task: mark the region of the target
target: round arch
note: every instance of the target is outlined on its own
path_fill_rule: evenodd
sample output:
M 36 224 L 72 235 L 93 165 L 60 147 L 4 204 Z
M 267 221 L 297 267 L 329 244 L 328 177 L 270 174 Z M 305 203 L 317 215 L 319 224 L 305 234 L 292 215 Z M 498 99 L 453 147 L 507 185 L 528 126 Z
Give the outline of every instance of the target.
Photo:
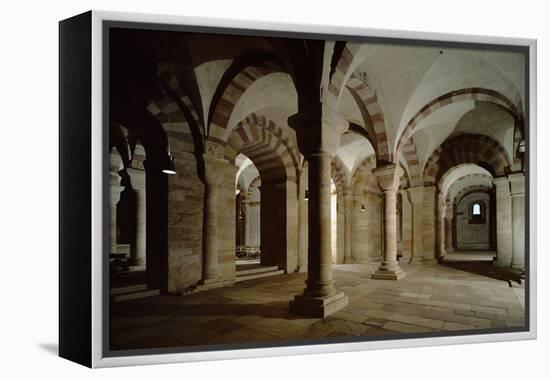
M 515 106 L 513 102 L 499 92 L 484 88 L 466 88 L 449 92 L 432 100 L 423 107 L 415 114 L 411 118 L 407 123 L 396 140 L 394 151 L 394 161 L 402 153 L 405 145 L 414 133 L 414 131 L 423 119 L 439 109 L 451 104 L 462 101 L 477 101 L 494 103 L 502 108 L 510 114 L 516 121 L 522 136 L 524 135 L 523 126 L 523 115 L 520 109 Z
M 260 191 L 260 237 L 261 261 L 262 265 L 276 266 L 289 272 L 294 271 L 297 265 L 297 239 L 294 234 L 298 226 L 297 157 L 289 144 L 275 124 L 264 117 L 252 114 L 236 126 L 232 131 L 225 146 L 225 158 L 234 162 L 237 155 L 242 154 L 252 161 L 258 170 L 261 182 Z

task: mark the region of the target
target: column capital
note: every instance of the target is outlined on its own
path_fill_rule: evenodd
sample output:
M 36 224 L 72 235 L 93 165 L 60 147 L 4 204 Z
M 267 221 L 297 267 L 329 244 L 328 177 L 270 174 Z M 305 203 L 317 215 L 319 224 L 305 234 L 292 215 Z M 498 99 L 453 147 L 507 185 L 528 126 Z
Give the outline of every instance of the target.
M 332 156 L 336 151 L 340 145 L 340 136 L 349 128 L 349 123 L 341 115 L 326 104 L 322 103 L 318 104 L 293 115 L 288 118 L 288 123 L 291 128 L 295 130 L 300 151 L 306 157 L 312 154 L 319 153 L 327 153 Z
M 425 186 L 424 189 L 425 193 L 434 194 L 436 193 L 437 189 L 437 187 L 433 185 L 427 185 L 429 186 Z
M 219 186 L 224 177 L 224 173 L 229 169 L 233 168 L 235 172 L 239 169 L 227 161 L 228 160 L 221 159 L 205 153 L 203 157 L 205 165 L 205 180 L 207 185 L 212 186 Z
M 110 151 L 110 172 L 113 173 L 117 173 L 124 168 L 123 162 L 121 157 L 119 153 L 114 149 Z
M 110 196 L 111 206 L 116 206 L 118 203 L 120 199 L 121 193 L 125 188 L 123 186 L 117 185 L 115 186 L 111 185 L 110 190 Z
M 502 187 L 501 188 L 509 185 L 509 181 L 508 177 L 504 176 L 500 176 L 502 177 L 497 177 L 493 178 L 493 184 L 498 187 Z
M 380 167 L 373 169 L 373 173 L 377 180 L 379 185 L 384 192 L 392 191 L 395 192 L 398 190 L 400 182 L 400 178 L 404 172 L 402 167 L 398 165 L 394 164 L 387 164 Z
M 208 156 L 213 158 L 215 159 L 224 160 L 225 153 L 225 149 L 222 143 L 216 140 L 211 139 L 207 139 L 205 143 L 205 151 L 204 156 Z
M 410 200 L 413 205 L 422 203 L 424 198 L 424 187 L 422 186 L 418 186 L 414 187 L 411 187 L 406 190 L 408 192 Z
M 516 173 L 508 175 L 508 179 L 510 183 L 510 187 L 512 196 L 520 196 L 525 194 L 525 175 L 522 173 Z
M 439 192 L 437 199 L 437 204 L 440 211 L 444 212 L 447 206 L 447 202 L 445 197 L 442 192 Z
M 132 186 L 132 190 L 141 192 L 146 190 L 146 178 L 145 171 L 144 171 L 140 169 L 132 168 L 128 168 L 126 171 L 128 174 Z
M 291 181 L 289 180 L 284 180 L 282 181 L 262 182 L 261 186 L 257 188 L 259 188 L 261 192 L 271 189 L 282 189 L 286 188 L 287 184 L 287 181 Z
M 453 217 L 453 210 L 451 206 L 447 206 L 446 210 L 445 211 L 445 218 L 450 219 L 454 218 Z
M 343 193 L 343 197 L 344 201 L 353 201 L 353 199 L 354 195 L 352 191 L 348 190 L 345 190 Z
M 122 159 L 121 158 L 117 151 L 114 150 L 110 152 L 110 163 L 109 180 L 110 186 L 109 190 L 110 196 L 111 206 L 116 206 L 120 199 L 120 194 L 124 189 L 124 187 L 120 185 L 121 181 L 121 177 L 119 172 L 123 167 Z

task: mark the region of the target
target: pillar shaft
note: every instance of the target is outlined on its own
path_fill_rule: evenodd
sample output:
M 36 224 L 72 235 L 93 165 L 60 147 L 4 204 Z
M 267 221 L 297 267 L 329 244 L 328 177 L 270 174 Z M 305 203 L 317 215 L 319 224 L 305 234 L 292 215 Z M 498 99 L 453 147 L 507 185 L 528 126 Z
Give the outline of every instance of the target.
M 308 256 L 308 202 L 305 198 L 305 193 L 307 189 L 307 168 L 304 163 L 304 168 L 301 173 L 299 188 L 298 202 L 299 206 L 298 221 L 298 263 L 297 272 L 307 272 Z
M 118 174 L 119 170 L 123 168 L 121 156 L 116 152 L 112 151 L 110 154 L 110 175 L 109 173 L 110 188 L 110 253 L 117 253 L 117 205 L 120 199 L 121 192 L 125 189 L 120 184 L 121 180 L 121 176 Z
M 511 191 L 512 223 L 512 267 L 523 269 L 525 266 L 525 182 L 523 173 L 516 173 L 509 176 Z
M 454 250 L 453 245 L 453 219 L 452 208 L 450 208 L 450 205 L 447 205 L 446 213 L 445 218 L 445 243 L 446 253 L 452 252 Z
M 440 193 L 438 200 L 438 208 L 436 226 L 437 237 L 436 240 L 436 257 L 439 259 L 443 258 L 446 254 L 445 245 L 445 219 L 446 205 L 445 200 Z
M 412 244 L 411 263 L 422 263 L 423 261 L 422 215 L 423 211 L 424 188 L 420 186 L 418 187 L 413 187 L 408 189 L 409 196 L 412 206 Z
M 412 257 L 412 205 L 409 199 L 408 193 L 405 189 L 400 190 L 401 198 L 401 211 L 402 209 L 401 218 L 401 239 L 402 257 L 400 261 L 409 262 Z
M 394 209 L 396 205 L 396 191 L 383 191 L 384 207 L 384 239 L 385 245 L 383 257 L 384 259 L 383 263 L 393 263 L 397 261 L 397 237 L 396 233 L 397 229 L 396 217 Z
M 146 193 L 143 191 L 135 191 L 136 207 L 136 229 L 130 251 L 130 260 L 133 265 L 145 265 L 146 259 Z
M 205 281 L 219 278 L 218 277 L 218 248 L 217 219 L 218 196 L 219 188 L 215 185 L 211 185 L 207 184 L 205 188 L 205 214 L 206 220 L 205 225 L 204 240 L 205 246 L 204 250 L 205 254 L 204 261 L 205 266 L 203 274 L 203 278 Z
M 208 155 L 204 155 L 205 169 L 205 207 L 203 237 L 203 276 L 201 283 L 205 285 L 214 284 L 221 280 L 218 271 L 218 201 L 220 191 L 219 187 L 224 176 L 222 169 L 228 164 L 226 162 L 217 158 Z
M 308 164 L 308 274 L 303 294 L 296 295 L 294 300 L 290 302 L 290 310 L 302 314 L 319 317 L 325 317 L 347 306 L 348 300 L 344 293 L 336 291 L 332 277 L 331 222 L 331 159 L 339 145 L 341 135 L 350 125 L 326 104 L 317 104 L 310 108 L 289 118 L 288 123 L 296 132 L 298 145 Z
M 130 248 L 130 264 L 143 266 L 146 262 L 146 209 L 145 172 L 142 170 L 132 168 L 128 168 L 127 170 L 135 197 L 135 223 L 136 227 Z
M 383 191 L 384 212 L 383 213 L 384 218 L 383 222 L 384 226 L 384 237 L 383 260 L 378 269 L 371 277 L 375 279 L 380 279 L 397 280 L 405 277 L 405 273 L 400 267 L 397 261 L 397 219 L 396 214 L 397 204 L 397 200 L 396 196 L 399 185 L 399 180 L 404 170 L 399 166 L 391 164 L 374 170 L 373 172 L 377 179 L 379 184 Z
M 499 266 L 511 266 L 512 260 L 512 209 L 509 182 L 507 177 L 499 177 L 492 180 L 496 187 L 496 225 L 497 247 L 495 264 Z
M 309 168 L 309 180 L 308 233 L 308 278 L 306 282 L 307 286 L 304 292 L 307 295 L 319 297 L 332 295 L 335 291 L 332 278 L 331 221 L 331 187 L 330 183 L 331 173 L 331 156 L 327 153 L 319 153 L 308 156 Z
M 344 232 L 344 263 L 353 263 L 354 259 L 352 255 L 352 233 L 353 199 L 353 195 L 349 192 L 345 192 L 343 197 L 344 203 L 344 215 L 345 219 Z
M 110 253 L 117 253 L 117 205 L 119 201 L 121 192 L 123 188 L 119 186 L 115 187 L 111 186 L 110 191 L 111 189 L 110 213 Z

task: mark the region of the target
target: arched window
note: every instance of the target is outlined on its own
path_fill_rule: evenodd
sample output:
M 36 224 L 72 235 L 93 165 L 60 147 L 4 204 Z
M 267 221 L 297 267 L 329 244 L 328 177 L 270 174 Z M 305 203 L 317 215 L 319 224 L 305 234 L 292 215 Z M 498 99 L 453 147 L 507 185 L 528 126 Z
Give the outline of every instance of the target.
M 475 201 L 470 204 L 470 210 L 469 223 L 477 224 L 484 223 L 485 223 L 485 206 L 483 202 L 481 201 Z

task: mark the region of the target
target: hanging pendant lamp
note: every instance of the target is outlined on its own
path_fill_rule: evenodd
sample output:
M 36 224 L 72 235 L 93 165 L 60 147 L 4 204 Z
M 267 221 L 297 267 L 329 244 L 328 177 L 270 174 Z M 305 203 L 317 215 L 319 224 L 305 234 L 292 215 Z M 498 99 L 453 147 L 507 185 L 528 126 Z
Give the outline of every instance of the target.
M 170 175 L 174 175 L 176 174 L 174 162 L 174 157 L 171 153 L 171 146 L 170 142 L 171 132 L 171 113 L 169 113 L 168 135 L 168 159 L 166 165 L 162 171 L 164 173 Z

